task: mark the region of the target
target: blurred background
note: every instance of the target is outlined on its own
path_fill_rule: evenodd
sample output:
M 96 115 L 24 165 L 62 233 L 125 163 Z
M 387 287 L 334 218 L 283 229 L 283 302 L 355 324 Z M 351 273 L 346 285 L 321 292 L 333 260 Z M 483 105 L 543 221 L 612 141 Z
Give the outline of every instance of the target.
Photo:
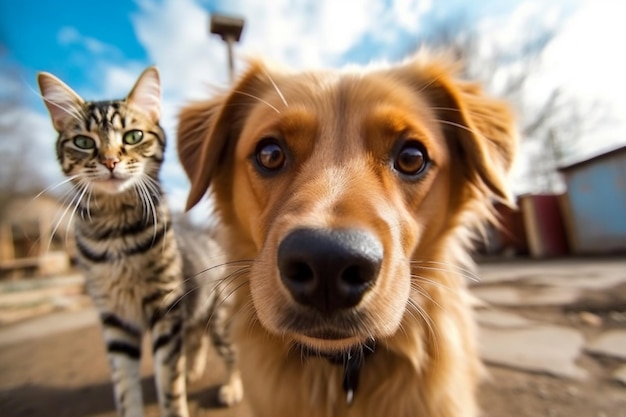
M 380 0 L 346 1 L 280 0 L 269 2 L 246 0 L 151 0 L 117 1 L 106 6 L 70 0 L 61 5 L 44 0 L 0 1 L 0 216 L 0 274 L 34 264 L 37 255 L 71 246 L 71 234 L 65 233 L 71 212 L 61 205 L 54 210 L 66 189 L 57 186 L 63 179 L 53 151 L 56 136 L 37 90 L 37 71 L 53 72 L 87 100 L 124 98 L 145 66 L 156 65 L 161 73 L 163 88 L 163 125 L 170 141 L 161 177 L 173 209 L 181 212 L 189 185 L 176 157 L 174 145 L 177 112 L 187 102 L 208 97 L 217 89 L 228 87 L 230 66 L 237 73 L 245 69 L 247 57 L 261 57 L 295 69 L 342 66 L 403 59 L 424 47 L 447 50 L 466 63 L 465 77 L 482 82 L 489 91 L 511 102 L 517 110 L 520 135 L 520 156 L 510 181 L 521 211 L 500 207 L 504 231 L 492 230 L 489 241 L 480 248 L 482 255 L 531 255 L 539 257 L 586 253 L 612 253 L 626 250 L 625 148 L 626 142 L 626 60 L 618 50 L 618 40 L 626 38 L 625 5 L 615 1 L 559 0 L 548 3 L 538 0 L 482 0 L 480 4 L 467 0 Z M 228 43 L 211 29 L 210 16 L 234 17 L 240 26 L 230 47 L 235 61 L 229 65 Z M 206 202 L 191 215 L 198 222 L 208 222 Z M 50 263 L 62 263 L 62 254 L 50 259 Z
M 229 85 L 228 43 L 210 30 L 210 17 L 219 14 L 243 20 L 241 38 L 233 44 L 235 74 L 245 69 L 245 57 L 261 57 L 295 69 L 331 67 L 400 60 L 423 47 L 447 49 L 466 63 L 465 76 L 482 82 L 487 90 L 511 102 L 517 111 L 520 134 L 520 157 L 510 181 L 520 210 L 498 207 L 504 227 L 488 231 L 490 239 L 478 246 L 477 258 L 482 261 L 509 260 L 495 268 L 530 268 L 536 276 L 544 273 L 531 260 L 555 260 L 554 269 L 582 279 L 608 267 L 609 282 L 625 286 L 626 218 L 626 63 L 620 42 L 626 38 L 626 2 L 606 0 L 440 0 L 271 0 L 149 0 L 97 2 L 79 1 L 0 0 L 0 326 L 11 326 L 58 311 L 84 311 L 91 305 L 83 293 L 82 278 L 72 267 L 73 252 L 67 207 L 62 205 L 63 188 L 55 188 L 63 179 L 55 158 L 55 134 L 35 83 L 38 70 L 54 73 L 87 100 L 124 98 L 145 66 L 155 65 L 160 69 L 163 91 L 163 120 L 170 144 L 161 176 L 174 211 L 182 211 L 188 186 L 173 147 L 178 110 L 188 101 L 209 97 L 215 90 Z M 605 289 L 615 295 L 610 303 L 603 297 L 599 311 L 584 306 L 575 311 L 593 314 L 580 320 L 624 328 L 620 313 L 626 311 L 626 297 L 609 284 Z M 206 204 L 193 213 L 194 222 L 208 222 Z M 609 372 L 619 367 L 612 361 Z

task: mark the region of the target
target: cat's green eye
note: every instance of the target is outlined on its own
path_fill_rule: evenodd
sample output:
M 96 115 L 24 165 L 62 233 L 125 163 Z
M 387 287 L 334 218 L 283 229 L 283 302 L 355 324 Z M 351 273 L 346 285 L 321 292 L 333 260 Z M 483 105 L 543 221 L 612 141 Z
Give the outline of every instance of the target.
M 143 138 L 144 134 L 143 131 L 139 130 L 132 130 L 127 132 L 126 132 L 123 137 L 123 141 L 125 144 L 132 145 L 139 143 Z
M 87 136 L 79 135 L 80 136 L 76 136 L 73 140 L 74 145 L 81 149 L 87 150 L 94 149 L 96 144 L 95 145 L 95 140 Z

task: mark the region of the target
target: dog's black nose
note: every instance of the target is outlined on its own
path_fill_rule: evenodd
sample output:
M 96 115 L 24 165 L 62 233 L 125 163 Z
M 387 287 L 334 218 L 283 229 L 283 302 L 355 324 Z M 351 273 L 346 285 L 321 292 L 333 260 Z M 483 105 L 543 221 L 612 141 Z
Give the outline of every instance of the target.
M 373 286 L 381 266 L 383 255 L 382 245 L 374 236 L 364 231 L 352 229 L 335 230 L 313 229 L 297 229 L 286 236 L 280 244 L 278 250 L 278 266 L 282 281 L 297 302 L 325 313 L 330 313 L 337 310 L 353 307 L 359 303 L 365 292 Z

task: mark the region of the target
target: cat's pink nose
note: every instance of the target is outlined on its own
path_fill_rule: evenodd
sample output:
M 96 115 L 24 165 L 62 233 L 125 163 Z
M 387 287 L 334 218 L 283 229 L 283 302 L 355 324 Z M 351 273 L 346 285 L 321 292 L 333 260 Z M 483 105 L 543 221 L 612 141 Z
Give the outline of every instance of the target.
M 117 158 L 106 158 L 100 161 L 105 166 L 111 171 L 113 171 L 116 165 L 119 161 Z

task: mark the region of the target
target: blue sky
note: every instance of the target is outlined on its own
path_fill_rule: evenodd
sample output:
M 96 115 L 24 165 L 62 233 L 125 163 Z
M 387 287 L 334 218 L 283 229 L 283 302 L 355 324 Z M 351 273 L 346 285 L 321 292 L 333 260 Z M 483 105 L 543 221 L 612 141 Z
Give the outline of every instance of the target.
M 137 22 L 148 10 L 161 8 L 163 13 L 167 13 L 167 4 L 173 1 L 135 1 L 125 0 L 113 1 L 107 4 L 74 0 L 65 0 L 61 3 L 44 0 L 29 0 L 13 1 L 3 0 L 0 4 L 0 40 L 8 52 L 8 63 L 20 66 L 26 83 L 32 85 L 36 72 L 44 70 L 53 73 L 78 90 L 99 92 L 107 89 L 100 85 L 103 78 L 89 67 L 105 58 L 111 61 L 153 64 L 155 60 L 138 37 Z M 340 66 L 346 63 L 366 63 L 373 59 L 387 58 L 398 59 L 407 54 L 421 36 L 436 22 L 450 16 L 466 16 L 468 20 L 480 19 L 485 17 L 511 13 L 520 2 L 516 0 L 482 0 L 480 8 L 470 6 L 472 1 L 452 0 L 437 2 L 408 0 L 406 8 L 425 9 L 422 13 L 426 18 L 416 21 L 414 28 L 406 28 L 390 19 L 383 22 L 384 26 L 364 31 L 360 39 L 350 39 L 350 47 L 326 62 L 327 66 Z M 190 1 L 184 0 L 180 3 L 195 3 L 197 11 L 205 11 L 206 24 L 201 29 L 208 27 L 208 15 L 215 11 L 243 17 L 249 22 L 254 20 L 254 12 L 258 6 L 251 10 L 246 7 L 250 4 L 265 4 L 268 10 L 281 2 L 286 16 L 292 8 L 296 19 L 306 20 L 305 12 L 316 9 L 316 1 L 269 2 L 253 1 Z M 350 7 L 362 8 L 367 7 L 367 2 L 347 0 Z M 382 8 L 390 7 L 394 0 L 375 1 Z M 388 37 L 372 36 L 376 32 L 388 33 Z M 253 53 L 264 54 L 263 48 L 255 49 Z M 247 43 L 245 33 L 242 44 L 244 50 Z M 311 18 L 311 24 L 324 22 Z M 37 101 L 37 97 L 28 97 L 28 101 Z M 338 16 L 349 21 L 351 16 Z M 330 30 L 331 34 L 341 32 Z
M 550 47 L 545 74 L 538 82 L 537 91 L 550 83 L 565 81 L 576 91 L 591 100 L 604 94 L 602 85 L 607 84 L 606 96 L 611 96 L 610 78 L 626 72 L 626 65 L 613 63 L 605 66 L 611 73 L 598 78 L 591 63 L 584 60 L 586 47 L 592 55 L 608 42 L 601 36 L 609 36 L 614 44 L 623 25 L 611 16 L 624 15 L 614 5 L 621 2 L 585 0 L 562 0 L 550 2 L 539 0 L 347 0 L 221 0 L 125 0 L 105 2 L 66 0 L 61 2 L 29 0 L 0 0 L 0 71 L 1 99 L 19 103 L 22 131 L 36 141 L 41 170 L 50 183 L 61 179 L 54 158 L 54 134 L 37 91 L 35 79 L 37 71 L 49 71 L 61 78 L 86 99 L 107 99 L 124 97 L 145 65 L 155 64 L 160 68 L 163 86 L 164 116 L 162 123 L 173 142 L 177 110 L 188 101 L 209 96 L 212 86 L 225 86 L 227 82 L 225 46 L 218 38 L 208 34 L 209 12 L 220 12 L 245 17 L 246 23 L 241 44 L 237 45 L 237 57 L 260 56 L 294 68 L 337 67 L 352 63 L 363 64 L 373 60 L 398 60 L 414 50 L 420 39 L 440 22 L 452 17 L 462 17 L 501 44 L 513 43 L 530 27 L 538 22 L 565 34 L 556 38 Z M 175 202 L 184 199 L 187 183 L 170 145 L 162 178 Z M 626 105 L 617 103 L 618 114 Z M 237 66 L 242 69 L 243 62 L 238 58 Z M 6 147 L 8 138 L 0 138 Z M 586 77 L 586 84 L 576 77 Z

